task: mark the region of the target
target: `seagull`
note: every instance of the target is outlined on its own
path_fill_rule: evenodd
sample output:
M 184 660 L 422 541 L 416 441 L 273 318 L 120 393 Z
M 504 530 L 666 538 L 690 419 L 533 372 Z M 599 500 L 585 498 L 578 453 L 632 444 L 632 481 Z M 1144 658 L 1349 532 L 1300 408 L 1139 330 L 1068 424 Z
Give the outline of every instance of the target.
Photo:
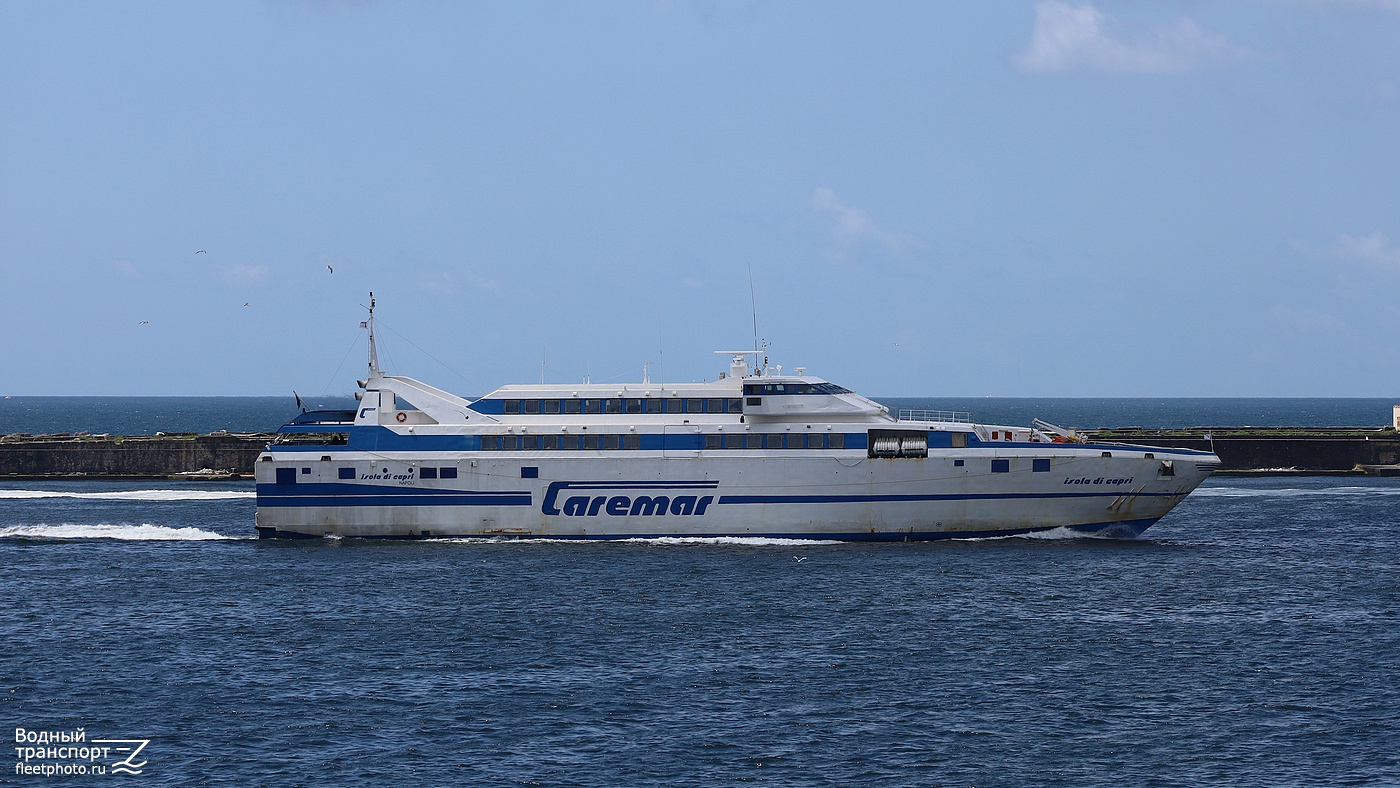
M 138 325 L 146 325 L 150 322 L 148 321 L 146 321 L 142 320 L 144 321 L 139 321 Z
M 246 307 L 250 306 L 250 302 L 245 302 L 242 307 Z
M 205 249 L 200 249 L 195 252 L 195 254 L 198 254 L 207 253 Z
M 794 556 L 794 560 L 798 562 L 801 562 L 807 560 L 807 557 L 800 557 Z
M 327 268 L 329 272 L 333 273 L 334 271 L 333 267 L 327 263 L 326 268 Z

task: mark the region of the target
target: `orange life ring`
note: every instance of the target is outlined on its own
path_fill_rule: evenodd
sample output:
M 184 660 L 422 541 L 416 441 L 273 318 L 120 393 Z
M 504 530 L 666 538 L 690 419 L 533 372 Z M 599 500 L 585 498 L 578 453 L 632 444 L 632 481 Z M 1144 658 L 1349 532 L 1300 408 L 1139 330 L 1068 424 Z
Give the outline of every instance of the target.
M 406 413 L 400 411 L 396 416 L 396 420 L 401 423 L 405 422 L 407 419 Z

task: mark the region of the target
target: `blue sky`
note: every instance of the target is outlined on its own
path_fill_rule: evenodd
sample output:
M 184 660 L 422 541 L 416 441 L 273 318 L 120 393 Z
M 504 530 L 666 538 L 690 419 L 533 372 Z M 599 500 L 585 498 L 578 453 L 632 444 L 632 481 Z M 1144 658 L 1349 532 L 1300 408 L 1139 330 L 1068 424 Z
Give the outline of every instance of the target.
M 530 380 L 631 380 L 713 379 L 728 363 L 710 351 L 753 346 L 750 277 L 772 359 L 876 396 L 1400 396 L 1400 39 L 1400 0 L 1298 0 L 876 3 L 738 2 L 484 3 L 288 2 L 0 3 L 0 265 L 11 334 L 3 349 L 4 394 L 345 394 L 364 371 L 363 303 L 376 291 L 387 368 L 467 395 Z

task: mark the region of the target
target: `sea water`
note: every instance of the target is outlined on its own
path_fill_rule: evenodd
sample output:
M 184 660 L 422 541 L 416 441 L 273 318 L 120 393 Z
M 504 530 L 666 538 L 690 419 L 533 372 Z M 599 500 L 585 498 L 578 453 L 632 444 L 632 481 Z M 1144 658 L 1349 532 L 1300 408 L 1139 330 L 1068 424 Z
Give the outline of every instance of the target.
M 1400 480 L 1353 477 L 1213 478 L 1138 540 L 1097 539 L 1062 533 L 904 545 L 698 538 L 624 542 L 255 540 L 250 483 L 0 482 L 0 695 L 6 734 L 82 731 L 87 739 L 142 741 L 139 780 L 149 784 L 474 785 L 764 784 L 769 785 L 1394 784 L 1400 781 L 1400 522 Z M 96 777 L 17 775 L 15 765 L 74 764 L 18 752 L 0 781 L 93 785 Z

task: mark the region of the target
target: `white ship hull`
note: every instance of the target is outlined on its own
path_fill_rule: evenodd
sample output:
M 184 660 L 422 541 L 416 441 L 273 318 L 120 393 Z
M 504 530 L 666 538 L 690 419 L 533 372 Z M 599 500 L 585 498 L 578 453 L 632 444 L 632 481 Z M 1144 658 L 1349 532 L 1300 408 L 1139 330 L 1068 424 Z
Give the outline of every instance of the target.
M 754 536 L 854 540 L 915 540 L 1016 534 L 1064 527 L 1119 536 L 1136 536 L 1180 502 L 1219 462 L 1211 455 L 1162 449 L 1050 444 L 1022 449 L 977 450 L 918 459 L 868 458 L 861 451 L 818 457 L 574 457 L 512 455 L 509 460 L 447 455 L 337 453 L 327 462 L 318 451 L 277 457 L 297 468 L 294 484 L 277 484 L 272 463 L 259 464 L 257 529 L 268 537 L 528 537 L 605 539 L 666 536 Z M 423 480 L 417 469 L 425 464 L 460 469 L 456 480 Z M 991 473 L 992 459 L 1008 459 L 1008 472 Z M 1033 471 L 1035 458 L 1049 459 L 1049 471 Z M 355 480 L 339 480 L 340 468 L 355 468 Z M 521 468 L 536 468 L 538 478 L 521 478 Z M 1163 460 L 1170 461 L 1174 476 L 1162 476 Z

